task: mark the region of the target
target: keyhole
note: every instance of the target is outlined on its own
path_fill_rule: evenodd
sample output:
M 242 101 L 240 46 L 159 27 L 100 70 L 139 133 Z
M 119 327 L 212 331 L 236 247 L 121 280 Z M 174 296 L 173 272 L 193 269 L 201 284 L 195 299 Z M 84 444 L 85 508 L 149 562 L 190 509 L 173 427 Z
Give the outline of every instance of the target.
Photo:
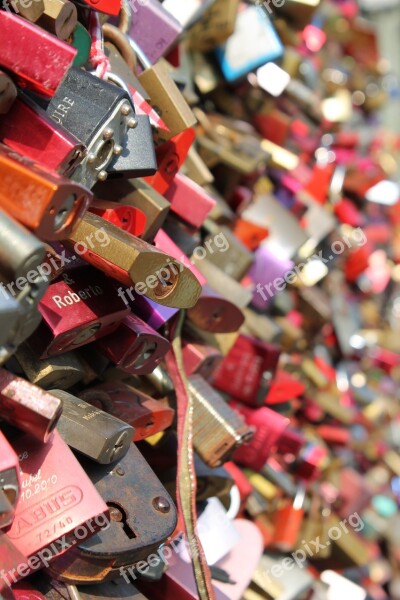
M 112 521 L 121 523 L 124 532 L 129 539 L 135 539 L 137 536 L 127 521 L 127 514 L 125 510 L 118 504 L 113 502 L 108 502 L 107 504 L 110 509 L 110 517 Z

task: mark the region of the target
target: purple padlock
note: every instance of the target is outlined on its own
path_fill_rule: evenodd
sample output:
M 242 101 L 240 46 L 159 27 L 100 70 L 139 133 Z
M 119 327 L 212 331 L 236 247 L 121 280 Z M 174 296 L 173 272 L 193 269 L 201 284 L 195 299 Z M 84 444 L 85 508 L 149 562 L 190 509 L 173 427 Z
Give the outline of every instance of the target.
M 275 295 L 282 291 L 290 283 L 285 278 L 289 279 L 288 275 L 293 275 L 293 271 L 294 263 L 288 259 L 282 258 L 272 253 L 268 248 L 261 246 L 255 253 L 255 261 L 249 273 L 249 275 L 255 285 L 252 303 L 256 308 L 265 309 L 269 304 Z

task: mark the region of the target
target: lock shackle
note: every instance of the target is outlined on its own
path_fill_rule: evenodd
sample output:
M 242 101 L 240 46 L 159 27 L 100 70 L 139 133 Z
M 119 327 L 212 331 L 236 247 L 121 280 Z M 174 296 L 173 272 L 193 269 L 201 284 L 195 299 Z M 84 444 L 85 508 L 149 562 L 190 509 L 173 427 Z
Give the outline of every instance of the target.
M 124 34 L 129 42 L 131 50 L 136 56 L 144 69 L 152 68 L 152 64 L 145 54 L 132 38 L 128 34 L 131 28 L 133 18 L 132 13 L 132 9 L 129 0 L 122 0 L 121 6 L 120 17 L 117 28 Z
M 134 73 L 137 66 L 136 55 L 131 46 L 128 36 L 117 27 L 109 23 L 104 23 L 102 26 L 104 41 L 110 41 L 117 49 L 126 63 L 130 70 Z
M 140 47 L 132 38 L 128 36 L 129 41 L 131 48 L 134 52 L 135 53 L 137 58 L 141 64 L 144 69 L 149 69 L 153 66 L 151 62 Z

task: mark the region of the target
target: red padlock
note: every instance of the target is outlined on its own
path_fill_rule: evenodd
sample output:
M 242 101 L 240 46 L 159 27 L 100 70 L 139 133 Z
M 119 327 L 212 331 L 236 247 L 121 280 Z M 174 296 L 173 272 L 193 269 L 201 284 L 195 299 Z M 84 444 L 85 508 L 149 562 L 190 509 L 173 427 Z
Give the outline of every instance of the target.
M 115 382 L 102 384 L 93 387 L 81 393 L 80 397 L 87 402 L 105 411 L 131 425 L 135 429 L 134 442 L 139 441 L 165 430 L 171 426 L 175 416 L 175 412 L 168 404 L 167 400 L 155 400 L 149 396 L 130 386 L 122 383 Z
M 213 381 L 217 388 L 238 400 L 252 406 L 261 406 L 265 403 L 265 399 L 278 364 L 281 350 L 278 346 L 271 345 L 241 334 L 215 374 Z
M 158 365 L 168 352 L 170 348 L 170 343 L 163 337 L 150 327 L 136 315 L 129 314 L 122 322 L 118 328 L 113 334 L 102 339 L 96 342 L 96 347 L 103 353 L 117 366 L 123 370 L 133 375 L 148 374 L 152 372 Z
M 113 286 L 105 276 L 94 269 L 83 267 L 63 275 L 63 279 L 50 285 L 39 305 L 39 310 L 44 319 L 35 334 L 30 340 L 32 348 L 43 358 L 63 353 L 78 348 L 115 331 L 124 318 L 130 312 L 123 301 L 116 293 Z
M 156 152 L 158 169 L 155 175 L 144 178 L 146 182 L 162 195 L 166 193 L 176 175 L 186 159 L 189 150 L 195 139 L 196 135 L 194 128 L 189 128 L 156 148 Z
M 100 216 L 105 220 L 115 225 L 133 235 L 139 237 L 143 235 L 146 227 L 146 216 L 140 209 L 121 203 L 95 199 L 93 203 L 90 206 L 89 211 Z
M 6 535 L 18 550 L 30 559 L 25 565 L 24 572 L 18 571 L 19 579 L 38 569 L 48 565 L 53 559 L 108 525 L 108 508 L 98 493 L 73 454 L 56 430 L 47 444 L 40 443 L 27 434 L 15 435 L 13 439 L 14 449 L 20 458 L 21 486 L 22 490 L 13 522 Z
M 53 96 L 61 81 L 71 66 L 77 53 L 76 48 L 60 40 L 43 29 L 8 11 L 2 10 L 0 14 L 1 47 L 0 52 L 0 66 L 15 74 L 18 84 L 22 87 L 26 87 L 40 94 L 47 96 Z
M 255 431 L 253 439 L 248 443 L 240 447 L 235 451 L 234 460 L 258 472 L 264 466 L 272 450 L 277 444 L 280 437 L 289 424 L 290 420 L 276 412 L 266 407 L 255 409 L 250 408 L 231 401 L 230 405 L 235 410 L 243 417 L 248 425 L 253 427 Z

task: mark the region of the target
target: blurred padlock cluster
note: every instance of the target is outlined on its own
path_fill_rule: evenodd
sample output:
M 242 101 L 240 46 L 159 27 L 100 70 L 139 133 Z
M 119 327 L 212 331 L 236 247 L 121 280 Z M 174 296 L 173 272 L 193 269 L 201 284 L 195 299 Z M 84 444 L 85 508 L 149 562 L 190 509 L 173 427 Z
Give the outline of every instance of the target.
M 381 125 L 381 108 L 400 97 L 400 87 L 389 61 L 381 56 L 377 30 L 355 0 L 2 0 L 0 14 L 0 599 L 35 600 L 400 600 L 400 188 L 400 136 Z

